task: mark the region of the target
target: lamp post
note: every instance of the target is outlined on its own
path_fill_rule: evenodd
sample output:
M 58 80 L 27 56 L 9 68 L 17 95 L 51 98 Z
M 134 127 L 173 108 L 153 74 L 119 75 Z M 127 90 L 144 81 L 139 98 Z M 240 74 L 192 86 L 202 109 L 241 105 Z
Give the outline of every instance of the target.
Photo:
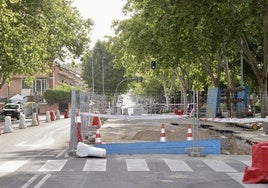
M 93 52 L 92 55 L 92 91 L 94 94 L 94 65 Z

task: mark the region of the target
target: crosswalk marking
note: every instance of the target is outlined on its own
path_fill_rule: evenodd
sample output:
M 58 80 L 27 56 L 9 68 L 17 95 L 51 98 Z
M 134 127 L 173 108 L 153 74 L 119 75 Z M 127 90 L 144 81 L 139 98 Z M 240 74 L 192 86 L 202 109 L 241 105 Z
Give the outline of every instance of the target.
M 189 161 L 181 159 L 175 159 L 163 158 L 158 160 L 161 161 L 170 169 L 171 172 L 191 172 L 195 171 L 189 166 Z M 95 158 L 90 159 L 86 159 L 85 162 L 81 168 L 81 170 L 86 171 L 107 171 L 107 159 Z M 207 166 L 216 172 L 224 172 L 229 173 L 233 172 L 234 173 L 238 171 L 229 165 L 224 161 L 220 160 L 208 159 L 201 159 Z M 150 162 L 148 166 L 148 160 L 139 158 L 131 158 L 129 159 L 124 159 L 126 165 L 127 171 L 150 171 L 151 169 L 149 168 Z M 37 171 L 39 172 L 50 171 L 61 171 L 66 164 L 69 159 L 49 160 L 44 163 Z M 17 160 L 15 161 L 8 161 L 0 164 L 0 175 L 4 175 L 8 173 L 11 173 L 17 170 L 24 165 L 30 161 L 26 160 Z M 252 165 L 250 160 L 240 160 L 240 162 L 248 166 Z
M 148 167 L 146 162 L 145 159 L 126 159 L 127 170 L 130 171 L 150 171 L 149 167 Z
M 90 159 L 86 160 L 86 163 L 83 169 L 83 171 L 106 171 L 106 169 L 107 159 Z
M 250 160 L 241 160 L 241 162 L 248 166 L 251 166 L 252 161 Z
M 205 163 L 215 171 L 218 172 L 237 172 L 237 170 L 236 170 L 227 164 L 221 161 L 217 160 L 203 160 L 204 164 Z
M 61 170 L 64 166 L 66 164 L 67 160 L 49 160 L 37 171 L 61 171 Z
M 267 188 L 267 184 L 244 184 L 242 181 L 243 177 L 243 173 L 239 173 L 241 172 L 237 173 L 227 173 L 230 177 L 240 184 L 245 188 Z
M 176 171 L 186 171 L 191 172 L 193 171 L 192 168 L 191 168 L 182 160 L 165 159 L 164 159 L 165 163 L 167 164 L 171 171 L 175 172 Z
M 10 161 L 3 163 L 5 164 L 0 165 L 0 172 L 13 172 L 15 171 L 28 162 L 27 160 L 21 160 L 17 161 Z

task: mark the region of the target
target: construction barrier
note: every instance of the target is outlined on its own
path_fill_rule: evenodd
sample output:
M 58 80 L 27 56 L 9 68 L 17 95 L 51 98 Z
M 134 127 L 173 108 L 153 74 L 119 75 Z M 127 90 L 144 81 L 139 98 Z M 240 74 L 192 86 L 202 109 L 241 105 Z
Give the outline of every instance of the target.
M 96 131 L 95 142 L 95 144 L 101 144 L 102 142 L 101 141 L 101 137 L 99 129 L 99 126 Z
M 25 129 L 27 127 L 25 119 L 25 115 L 23 114 L 21 114 L 20 117 L 19 125 L 19 129 Z
M 37 117 L 37 113 L 33 113 L 32 116 L 32 121 L 31 126 L 38 126 L 39 124 L 38 118 Z
M 166 140 L 165 127 L 163 123 L 162 123 L 160 137 L 160 142 L 166 142 Z
M 56 112 L 56 120 L 60 120 L 60 111 L 58 109 Z
M 246 166 L 244 170 L 243 183 L 255 184 L 253 183 L 268 183 L 268 142 L 259 142 L 261 143 L 256 143 L 252 145 L 252 163 L 251 167 Z
M 188 154 L 188 152 L 184 150 L 186 149 L 184 148 L 189 148 L 193 146 L 193 141 L 171 141 L 167 142 L 146 142 L 124 143 L 119 143 L 101 144 L 94 145 L 98 147 L 106 149 L 108 155 L 109 154 Z M 214 154 L 221 154 L 221 141 L 219 140 L 210 139 L 206 140 L 199 140 L 198 143 L 198 147 L 202 147 L 205 149 L 204 150 L 201 155 Z
M 50 119 L 51 121 L 55 121 L 56 120 L 54 111 L 50 111 Z
M 189 125 L 187 127 L 187 141 L 189 141 L 193 140 L 192 127 L 193 126 Z
M 77 144 L 79 142 L 83 142 L 81 130 L 81 122 L 76 122 L 75 127 L 76 125 L 76 130 L 77 140 Z
M 95 147 L 79 142 L 78 142 L 77 146 L 76 155 L 79 157 L 85 157 L 89 156 L 96 157 L 106 157 L 106 150 L 102 148 L 99 148 Z
M 69 118 L 69 114 L 68 109 L 65 109 L 64 114 L 64 118 L 66 118 L 64 119 Z
M 49 111 L 46 111 L 46 122 L 51 122 L 50 113 Z
M 4 121 L 5 119 L 4 124 L 4 133 L 9 133 L 13 132 L 12 124 L 11 121 L 11 117 L 9 116 L 5 116 L 5 117 Z
M 92 126 L 99 127 L 101 127 L 101 124 L 100 117 L 96 115 L 94 117 L 93 115 L 92 122 Z M 93 114 L 98 114 L 96 112 Z

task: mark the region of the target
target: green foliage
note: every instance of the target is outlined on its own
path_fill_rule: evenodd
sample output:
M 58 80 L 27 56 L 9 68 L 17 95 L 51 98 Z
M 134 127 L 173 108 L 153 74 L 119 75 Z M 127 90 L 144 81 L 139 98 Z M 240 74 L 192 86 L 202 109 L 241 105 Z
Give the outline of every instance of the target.
M 106 44 L 105 42 L 97 41 L 94 47 L 91 51 L 89 51 L 87 55 L 84 56 L 82 63 L 82 77 L 86 84 L 93 90 L 92 81 L 92 77 L 94 80 L 94 92 L 97 93 L 103 93 L 103 89 L 104 89 L 104 93 L 110 95 L 114 95 L 115 90 L 117 85 L 120 81 L 124 79 L 125 68 L 121 67 L 114 67 L 114 57 L 107 49 Z M 123 83 L 121 88 L 120 89 L 124 88 L 126 83 Z M 92 66 L 94 70 L 92 72 Z M 103 78 L 104 80 L 104 86 L 103 83 Z M 92 65 L 93 62 L 93 67 Z M 93 72 L 93 77 L 92 75 Z
M 133 74 L 137 72 L 141 74 L 150 74 L 149 65 L 152 60 L 159 62 L 159 69 L 179 68 L 181 70 L 186 70 L 190 68 L 192 71 L 184 75 L 184 80 L 186 75 L 189 83 L 186 89 L 199 89 L 204 85 L 207 87 L 219 86 L 219 83 L 223 82 L 227 83 L 227 72 L 231 73 L 232 83 L 234 86 L 239 84 L 240 64 L 240 40 L 243 35 L 245 42 L 244 53 L 245 63 L 244 67 L 256 74 L 247 74 L 245 81 L 248 85 L 256 82 L 258 76 L 263 74 L 259 70 L 259 66 L 263 64 L 263 17 L 267 3 L 262 2 L 234 0 L 235 1 L 183 1 L 151 0 L 128 0 L 124 10 L 133 15 L 130 19 L 116 22 L 114 24 L 117 35 L 111 39 L 111 50 L 116 55 L 115 59 L 116 65 L 125 67 L 128 74 Z M 224 70 L 227 66 L 226 61 L 229 65 L 229 70 Z M 210 79 L 204 79 L 204 75 L 208 75 Z M 253 57 L 257 59 L 257 65 L 254 61 Z M 246 45 L 248 45 L 249 49 L 245 49 Z M 250 57 L 249 59 L 250 54 L 255 54 Z M 193 70 L 194 74 L 190 74 Z
M 32 76 L 39 74 L 51 72 L 51 64 L 56 60 L 64 59 L 67 54 L 72 54 L 74 58 L 80 57 L 89 45 L 89 40 L 88 35 L 91 29 L 92 24 L 92 20 L 83 20 L 76 9 L 71 7 L 70 1 L 66 0 L 33 0 L 35 1 L 21 0 L 12 1 L 6 0 L 0 1 L 0 85 L 0 89 L 7 79 L 12 79 L 13 75 L 19 74 L 27 76 Z
M 77 91 L 81 91 L 83 89 L 76 87 L 77 88 L 68 85 L 66 84 L 59 86 L 54 89 L 47 89 L 45 93 L 44 92 L 44 97 L 46 101 L 49 105 L 55 104 L 66 103 L 71 103 L 71 91 L 73 90 Z

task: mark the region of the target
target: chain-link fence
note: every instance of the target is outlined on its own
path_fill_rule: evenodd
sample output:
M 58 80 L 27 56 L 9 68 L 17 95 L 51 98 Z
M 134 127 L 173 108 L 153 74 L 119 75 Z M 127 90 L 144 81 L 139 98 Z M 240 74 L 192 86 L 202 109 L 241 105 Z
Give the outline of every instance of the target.
M 166 98 L 160 93 L 155 92 L 154 96 L 146 97 L 136 96 L 136 101 L 143 109 L 143 113 L 152 114 L 174 113 L 175 112 L 186 115 L 193 116 L 200 118 L 208 117 L 227 118 L 231 118 L 235 117 L 239 118 L 250 117 L 260 117 L 260 108 L 261 104 L 260 97 L 257 93 L 251 94 L 249 93 L 248 89 L 236 88 L 227 90 L 214 88 L 205 92 L 195 91 L 190 91 L 185 94 L 181 93 L 171 95 L 168 102 L 165 101 Z M 91 136 L 94 139 L 96 127 L 92 126 L 93 115 L 91 114 L 98 113 L 103 114 L 110 113 L 114 107 L 115 102 L 113 96 L 109 96 L 101 95 L 90 92 L 77 92 L 73 91 L 72 94 L 71 125 L 71 149 L 75 149 L 78 138 L 77 137 L 77 122 L 81 122 L 81 135 L 83 139 L 89 141 Z M 129 115 L 122 109 L 119 114 L 125 115 Z M 78 111 L 81 114 L 78 116 Z M 124 97 L 120 97 L 124 99 Z M 123 107 L 116 107 L 121 108 Z

